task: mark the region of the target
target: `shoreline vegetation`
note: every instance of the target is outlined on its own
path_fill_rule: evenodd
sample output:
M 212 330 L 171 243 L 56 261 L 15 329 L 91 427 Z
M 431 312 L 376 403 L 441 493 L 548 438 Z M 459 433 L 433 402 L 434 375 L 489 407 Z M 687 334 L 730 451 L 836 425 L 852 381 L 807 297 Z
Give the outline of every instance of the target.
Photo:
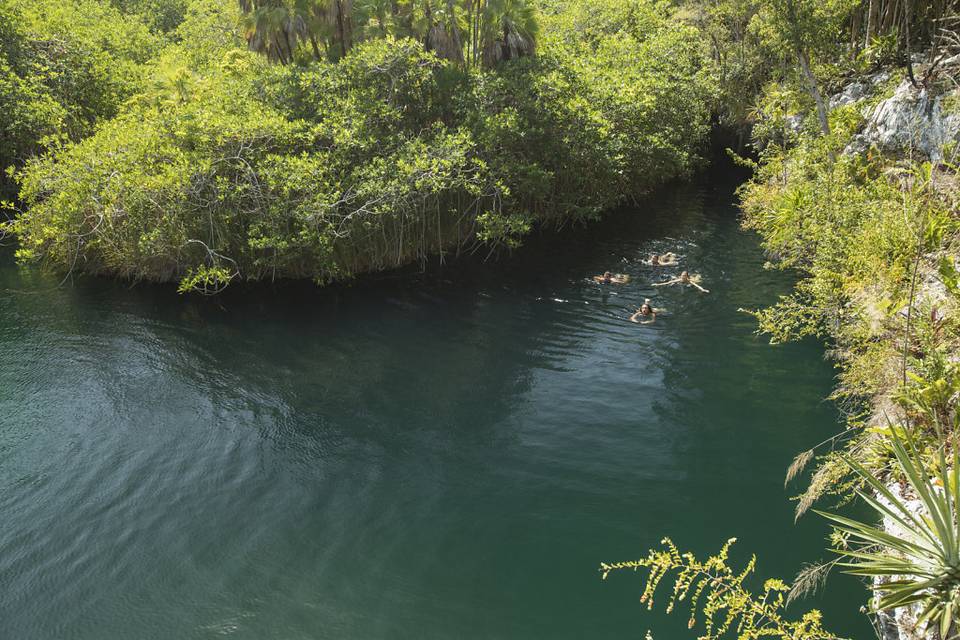
M 182 291 L 217 292 L 235 279 L 308 278 L 320 284 L 464 250 L 514 248 L 535 225 L 544 228 L 591 220 L 618 203 L 636 197 L 697 167 L 708 131 L 715 76 L 693 26 L 672 20 L 667 6 L 645 0 L 547 3 L 538 8 L 525 2 L 479 3 L 480 15 L 465 23 L 476 3 L 399 3 L 389 15 L 321 3 L 223 3 L 198 0 L 188 3 L 177 27 L 160 35 L 142 29 L 157 53 L 147 60 L 129 60 L 135 81 L 111 94 L 112 108 L 94 121 L 92 134 L 33 141 L 47 153 L 29 158 L 16 172 L 22 211 L 7 227 L 19 240 L 18 258 L 62 272 L 86 272 L 139 280 L 178 282 Z M 7 0 L 28 24 L 61 5 Z M 25 29 L 19 34 L 28 52 L 35 36 Z M 66 3 L 78 11 L 93 0 L 72 0 Z M 116 20 L 136 19 L 115 9 Z
M 848 418 L 838 435 L 797 455 L 786 482 L 808 481 L 797 502 L 797 518 L 817 507 L 835 528 L 829 544 L 837 560 L 806 567 L 792 583 L 770 579 L 759 592 L 751 589 L 754 561 L 736 571 L 727 564 L 728 541 L 719 554 L 700 561 L 669 541 L 639 560 L 601 564 L 602 577 L 624 570 L 647 572 L 642 601 L 648 606 L 668 575 L 667 609 L 687 603 L 699 638 L 833 639 L 816 610 L 787 617 L 790 602 L 819 588 L 834 569 L 866 578 L 868 608 L 881 638 L 960 638 L 960 362 L 960 262 L 960 145 L 960 2 L 889 0 L 416 0 L 111 0 L 0 0 L 0 161 L 10 168 L 2 185 L 8 219 L 0 230 L 16 237 L 18 260 L 57 271 L 176 283 L 181 292 L 219 293 L 232 282 L 297 278 L 322 284 L 465 251 L 515 249 L 530 231 L 586 222 L 702 165 L 709 135 L 720 129 L 734 140 L 732 154 L 754 173 L 740 190 L 744 226 L 759 233 L 772 267 L 797 273 L 796 289 L 771 308 L 751 311 L 773 343 L 814 335 L 828 343 L 840 375 L 834 398 Z M 855 500 L 873 509 L 863 523 L 834 512 Z

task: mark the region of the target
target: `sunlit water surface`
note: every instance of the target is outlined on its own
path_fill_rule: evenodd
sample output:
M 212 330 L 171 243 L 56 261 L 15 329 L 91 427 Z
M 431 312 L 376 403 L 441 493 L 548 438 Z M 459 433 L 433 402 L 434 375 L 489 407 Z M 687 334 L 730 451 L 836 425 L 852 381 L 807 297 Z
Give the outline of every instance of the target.
M 789 288 L 789 277 L 765 270 L 756 237 L 738 230 L 731 177 L 715 172 L 665 191 L 588 229 L 533 239 L 527 248 L 493 264 L 466 262 L 420 274 L 391 275 L 329 290 L 297 285 L 239 288 L 217 299 L 180 297 L 171 288 L 83 279 L 57 289 L 58 279 L 15 268 L 4 254 L 0 281 L 0 639 L 246 638 L 639 638 L 651 627 L 659 640 L 690 638 L 683 612 L 668 617 L 639 604 L 640 575 L 624 574 L 600 581 L 598 563 L 639 557 L 665 535 L 697 553 L 713 552 L 728 538 L 738 536 L 736 563 L 758 554 L 760 576 L 792 577 L 804 562 L 823 557 L 825 526 L 811 515 L 795 526 L 783 473 L 794 454 L 831 434 L 838 417 L 823 399 L 832 387 L 832 371 L 817 343 L 771 347 L 753 334 L 754 320 L 736 309 L 767 304 Z M 824 608 L 827 625 L 850 636 L 871 637 L 866 621 L 856 612 L 865 594 L 854 579 L 835 575 L 823 596 L 800 604 Z M 651 251 L 676 251 L 712 292 L 648 287 L 677 269 L 653 270 L 640 262 Z M 650 326 L 634 325 L 625 318 L 648 296 L 669 311 Z M 605 269 L 629 273 L 630 285 L 603 288 L 589 279 Z

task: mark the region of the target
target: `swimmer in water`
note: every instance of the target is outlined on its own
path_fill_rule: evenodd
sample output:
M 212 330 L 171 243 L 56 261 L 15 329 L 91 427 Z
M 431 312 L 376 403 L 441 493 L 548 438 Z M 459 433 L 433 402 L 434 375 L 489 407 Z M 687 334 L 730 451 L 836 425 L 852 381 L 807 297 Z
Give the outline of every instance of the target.
M 645 264 L 651 266 L 672 266 L 678 264 L 677 256 L 671 252 L 663 254 L 652 253 L 648 259 L 642 262 Z
M 709 290 L 702 287 L 699 283 L 701 277 L 698 275 L 691 276 L 685 269 L 680 275 L 680 276 L 664 282 L 651 284 L 654 286 L 665 286 L 677 284 L 688 285 L 692 286 L 704 293 L 709 293 Z
M 631 322 L 642 324 L 649 324 L 655 321 L 657 313 L 665 311 L 664 309 L 653 308 L 650 298 L 647 298 L 638 310 L 629 318 Z
M 626 284 L 629 280 L 629 276 L 625 274 L 614 274 L 608 271 L 606 271 L 603 275 L 593 276 L 594 281 L 600 284 Z

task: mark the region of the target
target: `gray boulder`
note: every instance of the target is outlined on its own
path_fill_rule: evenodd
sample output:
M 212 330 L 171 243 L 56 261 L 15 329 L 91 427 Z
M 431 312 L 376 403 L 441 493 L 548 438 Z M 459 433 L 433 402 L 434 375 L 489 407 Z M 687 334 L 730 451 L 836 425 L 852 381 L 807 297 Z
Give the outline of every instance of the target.
M 832 96 L 829 101 L 829 105 L 831 109 L 849 104 L 853 104 L 863 99 L 868 96 L 870 92 L 870 88 L 867 83 L 858 81 L 848 85 L 839 93 Z
M 956 140 L 960 130 L 960 117 L 943 113 L 940 96 L 931 96 L 927 90 L 914 87 L 908 80 L 904 80 L 897 88 L 891 97 L 883 101 L 873 110 L 863 131 L 853 138 L 844 153 L 860 153 L 873 146 L 884 152 L 921 157 L 941 162 L 943 147 L 946 143 Z

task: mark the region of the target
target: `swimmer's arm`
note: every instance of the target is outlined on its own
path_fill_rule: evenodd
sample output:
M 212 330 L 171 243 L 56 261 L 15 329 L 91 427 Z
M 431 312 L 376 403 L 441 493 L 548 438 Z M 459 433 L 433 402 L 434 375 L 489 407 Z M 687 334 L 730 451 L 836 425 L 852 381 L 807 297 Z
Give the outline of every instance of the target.
M 598 283 L 602 283 L 603 281 L 603 277 L 599 275 L 595 275 L 597 276 L 593 276 L 593 280 Z
M 671 280 L 663 282 L 657 283 L 652 283 L 651 287 L 652 286 L 656 287 L 661 286 L 665 286 L 674 284 L 680 281 L 678 280 L 680 279 L 671 279 Z
M 702 292 L 705 293 L 709 293 L 709 291 L 698 284 L 694 282 L 691 281 L 690 284 L 698 289 Z
M 624 274 L 619 274 L 613 278 L 612 282 L 619 284 L 625 284 L 629 282 L 629 276 Z
M 639 310 L 629 317 L 630 322 L 639 323 L 641 322 L 637 319 L 642 315 L 640 311 Z

